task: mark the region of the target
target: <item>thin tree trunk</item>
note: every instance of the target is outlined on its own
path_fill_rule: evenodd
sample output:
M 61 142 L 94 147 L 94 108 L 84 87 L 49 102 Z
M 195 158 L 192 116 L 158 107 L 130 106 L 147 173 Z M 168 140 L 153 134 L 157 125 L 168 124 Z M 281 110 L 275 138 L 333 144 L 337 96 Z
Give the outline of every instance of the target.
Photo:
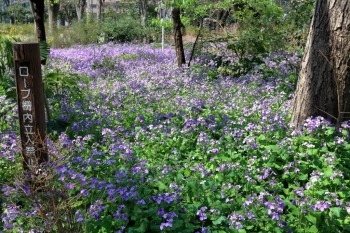
M 74 3 L 77 15 L 78 21 L 81 21 L 82 17 L 83 19 L 83 14 L 86 7 L 86 0 L 75 0 Z
M 97 19 L 100 20 L 102 19 L 102 10 L 103 0 L 99 0 L 97 1 L 98 3 L 98 8 L 97 15 Z
M 49 34 L 52 35 L 53 33 L 57 28 L 57 23 L 59 8 L 59 3 L 56 3 L 55 0 L 50 0 L 48 4 L 48 18 Z
M 193 44 L 190 57 L 188 63 L 188 67 L 190 67 L 192 59 L 193 59 L 195 48 L 196 46 L 201 33 L 201 30 L 203 26 L 203 21 L 204 21 L 202 17 L 200 20 L 199 30 L 194 43 Z
M 322 116 L 339 125 L 340 121 L 345 120 L 344 116 L 345 112 L 350 112 L 350 74 L 349 70 L 350 58 L 350 0 L 317 0 L 314 15 L 310 29 L 296 91 L 292 117 L 291 121 L 294 126 L 300 129 L 303 125 L 304 120 L 309 117 Z
M 147 12 L 147 0 L 139 0 L 139 11 L 141 19 L 141 24 L 144 28 L 146 26 Z
M 65 26 L 65 15 L 66 14 L 63 13 L 59 14 L 59 26 Z
M 181 29 L 183 26 L 183 25 L 180 18 L 180 9 L 178 8 L 173 8 L 172 13 L 173 25 L 174 35 L 175 47 L 177 59 L 178 66 L 181 67 L 182 67 L 182 65 L 186 63 L 185 58 L 183 44 Z
M 93 5 L 93 0 L 87 0 L 87 4 L 86 8 L 87 6 L 86 15 L 87 21 L 90 22 L 93 20 L 93 10 L 92 3 Z
M 231 12 L 231 9 L 227 9 L 229 10 L 220 10 L 224 12 L 222 13 L 220 18 L 219 19 L 218 23 L 219 25 L 219 29 L 224 29 L 226 22 Z

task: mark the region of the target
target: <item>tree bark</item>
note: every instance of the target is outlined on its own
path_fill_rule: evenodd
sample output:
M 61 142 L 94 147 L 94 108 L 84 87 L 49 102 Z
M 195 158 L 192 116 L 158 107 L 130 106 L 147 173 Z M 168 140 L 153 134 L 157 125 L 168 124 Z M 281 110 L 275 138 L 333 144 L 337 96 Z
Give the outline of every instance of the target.
M 173 8 L 172 13 L 173 26 L 174 34 L 175 47 L 177 59 L 178 66 L 181 67 L 182 67 L 182 65 L 186 63 L 185 59 L 183 43 L 182 36 L 181 28 L 183 27 L 180 16 L 180 9 L 178 8 Z
M 218 15 L 217 23 L 218 25 L 217 29 L 222 30 L 220 29 L 224 29 L 226 22 L 231 12 L 231 9 L 227 9 L 229 10 L 219 10 Z
M 309 117 L 321 116 L 339 125 L 341 121 L 345 120 L 346 113 L 350 113 L 350 74 L 349 70 L 350 64 L 350 0 L 317 0 L 315 8 L 315 11 L 309 33 L 298 82 L 295 97 L 291 122 L 296 127 L 300 129 L 303 125 L 304 120 Z
M 139 11 L 141 19 L 141 26 L 145 27 L 146 26 L 147 12 L 147 0 L 139 0 Z
M 59 3 L 54 0 L 50 0 L 48 3 L 48 18 L 49 34 L 52 35 L 53 33 L 57 28 L 57 22 L 60 5 Z
M 188 62 L 188 67 L 190 67 L 191 63 L 192 60 L 194 55 L 195 49 L 196 46 L 201 33 L 201 31 L 203 27 L 203 23 L 204 19 L 202 18 L 201 17 L 200 22 L 198 33 L 196 37 L 195 42 L 194 42 L 191 50 L 191 54 Z
M 99 0 L 96 2 L 98 2 L 97 6 L 98 4 L 97 19 L 100 20 L 102 19 L 102 10 L 103 0 Z
M 59 20 L 59 26 L 65 26 L 65 19 L 66 21 L 65 17 L 64 8 L 62 8 L 60 9 L 61 13 L 60 12 L 58 16 Z
M 91 0 L 87 0 L 86 9 L 87 7 L 86 14 L 87 22 L 89 22 L 93 21 L 93 1 Z
M 78 21 L 81 21 L 82 17 L 83 19 L 83 14 L 86 7 L 86 0 L 75 0 L 74 3 L 77 15 Z
M 44 0 L 31 0 L 30 3 L 32 10 L 35 22 L 36 30 L 38 40 L 39 44 L 41 42 L 46 42 L 46 36 L 44 22 Z M 44 65 L 46 64 L 46 59 L 45 59 L 40 62 Z

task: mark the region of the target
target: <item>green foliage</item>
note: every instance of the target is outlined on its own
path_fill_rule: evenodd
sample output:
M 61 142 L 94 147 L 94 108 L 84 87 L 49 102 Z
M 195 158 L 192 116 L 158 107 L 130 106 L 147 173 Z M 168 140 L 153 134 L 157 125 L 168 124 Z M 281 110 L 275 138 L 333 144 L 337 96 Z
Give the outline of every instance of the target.
M 239 25 L 237 35 L 229 36 L 227 48 L 235 52 L 239 59 L 238 67 L 234 67 L 238 72 L 238 74 L 245 73 L 252 69 L 256 63 L 262 63 L 258 56 L 268 52 L 273 52 L 284 47 L 283 34 L 284 32 L 281 27 L 283 15 L 283 9 L 273 2 L 269 0 L 258 1 L 256 0 L 252 0 L 241 4 L 243 5 L 234 12 L 233 17 L 237 20 Z
M 248 1 L 235 1 L 235 10 L 232 16 L 237 23 L 238 27 L 237 32 L 230 33 L 227 30 L 225 35 L 217 35 L 207 38 L 202 38 L 198 49 L 202 51 L 208 47 L 213 49 L 207 52 L 214 54 L 218 52 L 217 47 L 224 46 L 230 51 L 234 53 L 238 60 L 230 64 L 220 64 L 217 66 L 219 74 L 226 76 L 237 76 L 248 73 L 256 66 L 262 65 L 266 54 L 280 50 L 297 51 L 301 52 L 306 40 L 306 34 L 311 18 L 314 0 L 302 1 L 293 1 L 279 6 L 276 1 L 263 0 L 265 1 L 250 0 Z M 296 82 L 298 76 L 294 74 L 289 77 Z M 219 51 L 223 51 L 226 49 L 220 48 Z
M 315 0 L 306 0 L 302 1 L 290 1 L 285 7 L 285 15 L 283 23 L 285 28 L 285 32 L 289 32 L 284 34 L 287 46 L 288 49 L 293 50 L 297 49 L 303 51 L 304 45 L 305 47 L 308 32 L 311 21 L 314 8 Z
M 66 40 L 65 44 L 69 46 L 75 44 L 86 44 L 95 43 L 98 41 L 99 35 L 99 30 L 100 24 L 96 21 L 88 22 L 85 18 L 85 20 L 79 21 L 73 21 L 72 25 L 68 29 L 61 33 L 62 37 L 58 39 L 62 40 Z
M 274 54 L 272 58 L 261 57 L 265 63 L 255 67 L 249 75 L 235 79 L 221 79 L 210 73 L 214 68 L 228 66 L 224 57 L 211 57 L 208 63 L 194 65 L 181 81 L 178 70 L 169 76 L 153 78 L 146 70 L 131 81 L 124 77 L 109 75 L 81 82 L 85 77 L 71 74 L 69 65 L 62 63 L 58 68 L 46 68 L 44 76 L 45 88 L 56 120 L 59 114 L 69 116 L 66 122 L 55 121 L 54 126 L 68 132 L 58 135 L 49 145 L 56 167 L 50 167 L 47 177 L 46 187 L 52 195 L 41 192 L 29 194 L 20 189 L 6 198 L 7 203 L 17 203 L 20 199 L 24 210 L 16 218 L 15 225 L 29 231 L 33 225 L 42 228 L 63 223 L 61 232 L 114 232 L 125 228 L 125 232 L 171 232 L 192 233 L 206 229 L 207 232 L 286 232 L 290 230 L 297 233 L 312 232 L 348 232 L 349 218 L 347 207 L 350 201 L 349 164 L 349 125 L 339 132 L 320 119 L 306 123 L 303 132 L 293 132 L 282 119 L 288 118 L 288 99 L 287 85 L 292 83 L 287 74 L 296 72 L 290 68 L 283 70 L 287 60 L 296 60 Z M 135 62 L 145 54 L 122 53 L 114 58 L 107 57 L 93 66 L 97 69 L 114 70 L 116 62 Z M 40 207 L 45 214 L 55 211 L 56 218 L 28 215 L 30 209 L 35 201 L 42 203 Z M 170 226 L 160 228 L 167 221 L 167 217 L 175 214 Z M 183 108 L 173 103 L 174 99 L 184 101 Z M 14 178 L 0 175 L 0 179 L 7 180 Z M 2 139 L 1 147 L 10 148 Z M 46 232 L 60 232 L 55 227 Z M 150 85 L 141 85 L 134 80 L 143 82 Z M 162 78 L 166 82 L 160 87 Z M 179 84 L 168 84 L 170 80 Z M 52 224 L 41 224 L 46 220 Z M 242 225 L 236 225 L 238 219 Z
M 101 39 L 105 41 L 128 42 L 141 39 L 146 36 L 146 31 L 141 25 L 138 19 L 128 15 L 119 15 L 115 18 L 106 18 L 101 22 L 99 34 L 101 35 Z
M 0 30 L 1 36 L 9 38 L 17 38 L 17 40 L 24 41 L 34 41 L 36 40 L 36 36 L 34 28 L 34 24 L 12 24 L 0 23 Z
M 160 32 L 160 28 L 153 26 L 142 27 L 138 18 L 130 16 L 131 15 L 110 13 L 101 21 L 91 20 L 74 21 L 70 27 L 66 27 L 58 28 L 58 31 L 54 33 L 49 42 L 52 47 L 68 47 L 74 44 L 81 44 L 102 43 L 110 41 L 120 42 L 141 41 L 145 38 L 149 41 L 157 38 Z
M 5 95 L 9 98 L 15 97 L 15 93 L 14 88 L 15 87 L 14 78 L 10 76 L 11 71 L 13 71 L 14 64 L 13 63 L 13 52 L 12 45 L 13 41 L 17 41 L 14 39 L 9 39 L 5 37 L 0 37 L 0 95 Z
M 49 101 L 52 108 L 51 110 L 52 120 L 47 123 L 47 133 L 53 138 L 57 139 L 58 135 L 66 131 L 68 126 L 70 126 L 74 119 L 69 119 L 65 120 L 59 119 L 60 112 L 62 111 L 62 101 L 65 101 L 65 96 L 67 93 L 71 93 L 70 97 L 75 99 L 77 101 L 83 101 L 86 96 L 84 92 L 84 87 L 80 84 L 84 83 L 87 84 L 88 80 L 85 76 L 63 72 L 59 70 L 54 70 L 48 69 L 44 71 L 43 80 L 44 86 L 45 96 Z
M 12 17 L 10 18 L 14 19 L 14 23 L 25 23 L 32 22 L 33 20 L 33 18 L 30 8 L 26 8 L 21 4 L 12 4 L 6 8 L 5 15 L 5 16 Z
M 40 59 L 42 60 L 46 60 L 48 58 L 50 51 L 50 49 L 48 43 L 45 41 L 40 41 L 39 43 L 40 55 Z

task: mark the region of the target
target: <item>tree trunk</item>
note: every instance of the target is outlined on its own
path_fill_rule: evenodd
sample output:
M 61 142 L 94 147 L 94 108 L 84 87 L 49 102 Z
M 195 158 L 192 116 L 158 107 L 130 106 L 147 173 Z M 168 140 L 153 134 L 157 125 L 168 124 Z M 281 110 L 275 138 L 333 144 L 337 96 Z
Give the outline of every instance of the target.
M 16 20 L 15 22 L 15 17 L 11 15 L 9 18 L 10 18 L 10 24 L 15 24 Z
M 139 0 L 139 11 L 141 19 L 141 26 L 145 27 L 146 26 L 147 12 L 147 0 Z
M 35 22 L 36 27 L 36 31 L 39 44 L 41 42 L 46 42 L 46 36 L 44 22 L 44 0 L 31 0 L 30 3 L 32 10 Z M 44 66 L 46 63 L 46 59 L 44 60 L 42 60 L 41 62 Z
M 346 113 L 350 113 L 350 55 L 350 0 L 317 0 L 314 15 L 310 29 L 296 91 L 291 122 L 296 127 L 300 129 L 303 125 L 304 120 L 309 117 L 321 116 L 339 125 L 341 121 L 345 120 Z
M 101 0 L 97 0 L 98 4 L 97 19 L 100 20 L 102 19 L 102 9 L 103 1 Z
M 77 15 L 78 21 L 81 21 L 82 17 L 83 19 L 83 15 L 86 5 L 86 0 L 75 0 L 74 3 Z
M 183 44 L 181 29 L 183 26 L 183 25 L 180 18 L 180 9 L 178 8 L 173 8 L 172 13 L 173 26 L 174 34 L 175 47 L 178 65 L 180 67 L 184 64 L 186 63 L 185 58 Z
M 48 3 L 48 18 L 49 34 L 52 35 L 53 33 L 57 28 L 57 23 L 59 8 L 59 3 L 55 2 L 55 0 L 50 0 Z
M 220 30 L 224 29 L 226 22 L 231 12 L 231 9 L 227 9 L 229 10 L 219 10 L 217 24 L 218 24 L 217 29 Z
M 65 22 L 66 18 L 65 20 L 65 14 L 63 13 L 65 9 L 63 9 L 65 8 L 61 9 L 61 13 L 59 15 L 59 26 L 65 26 Z
M 93 5 L 93 0 L 88 0 L 86 5 L 87 11 L 86 9 L 86 14 L 87 22 L 92 22 L 93 20 L 93 8 L 92 3 Z

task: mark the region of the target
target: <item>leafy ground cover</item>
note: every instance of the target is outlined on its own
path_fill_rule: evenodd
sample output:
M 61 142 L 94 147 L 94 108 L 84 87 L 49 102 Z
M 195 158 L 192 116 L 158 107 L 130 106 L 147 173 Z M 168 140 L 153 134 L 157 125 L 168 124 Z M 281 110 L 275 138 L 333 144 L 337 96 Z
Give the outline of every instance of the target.
M 350 213 L 349 172 L 349 122 L 344 122 L 338 131 L 325 120 L 319 117 L 307 119 L 303 131 L 293 131 L 288 123 L 293 95 L 294 82 L 300 58 L 297 54 L 277 53 L 264 57 L 264 64 L 258 65 L 247 74 L 239 77 L 226 77 L 221 75 L 216 63 L 217 59 L 207 56 L 196 59 L 191 68 L 177 69 L 172 48 L 166 48 L 163 52 L 157 48 L 127 44 L 107 44 L 51 50 L 49 66 L 44 70 L 46 82 L 55 88 L 46 87 L 50 103 L 53 126 L 47 143 L 52 160 L 42 166 L 38 176 L 44 179 L 46 186 L 40 190 L 29 189 L 23 181 L 19 151 L 15 102 L 1 97 L 1 104 L 0 167 L 7 172 L 0 172 L 0 181 L 4 184 L 2 188 L 2 232 L 218 232 L 349 232 Z M 64 132 L 60 132 L 63 125 L 68 127 Z M 235 58 L 223 56 L 227 60 Z

